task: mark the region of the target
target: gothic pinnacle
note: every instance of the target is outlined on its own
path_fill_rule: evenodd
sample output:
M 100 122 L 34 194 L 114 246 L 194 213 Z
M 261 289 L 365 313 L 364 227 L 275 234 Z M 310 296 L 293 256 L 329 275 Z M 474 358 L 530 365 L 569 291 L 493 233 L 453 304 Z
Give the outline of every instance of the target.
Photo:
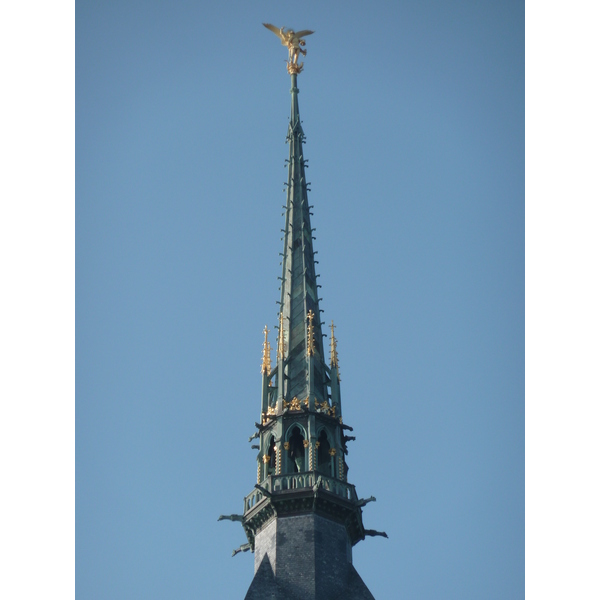
M 331 368 L 338 366 L 337 349 L 337 342 L 335 337 L 334 330 L 335 326 L 333 320 L 331 322 L 331 336 L 330 345 L 331 349 L 330 358 L 330 364 Z
M 264 335 L 263 350 L 263 354 L 261 368 L 261 374 L 269 374 L 271 370 L 271 346 L 268 340 L 268 335 L 269 331 L 266 325 L 263 331 Z

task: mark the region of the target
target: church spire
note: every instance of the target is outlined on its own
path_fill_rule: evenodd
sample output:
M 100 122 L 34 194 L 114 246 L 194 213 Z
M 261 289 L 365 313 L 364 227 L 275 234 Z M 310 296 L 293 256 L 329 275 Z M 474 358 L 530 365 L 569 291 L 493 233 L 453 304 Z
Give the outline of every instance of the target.
M 337 349 L 332 322 L 330 364 L 326 362 L 319 302 L 315 255 L 308 199 L 309 184 L 306 180 L 307 161 L 304 155 L 305 138 L 299 114 L 297 78 L 303 67 L 297 57 L 306 54 L 303 37 L 312 31 L 297 32 L 264 24 L 278 35 L 290 52 L 287 66 L 291 79 L 291 111 L 286 140 L 288 147 L 285 217 L 278 323 L 276 365 L 271 365 L 271 348 L 265 326 L 261 368 L 262 394 L 260 421 L 256 423 L 257 431 L 249 440 L 259 439 L 252 447 L 257 450 L 257 483 L 244 501 L 244 514 L 219 517 L 241 522 L 248 540 L 234 554 L 252 549 L 255 555 L 255 576 L 245 600 L 269 598 L 276 600 L 319 600 L 323 598 L 344 598 L 348 600 L 374 600 L 352 565 L 351 547 L 369 535 L 386 535 L 363 527 L 362 508 L 375 498 L 359 499 L 354 486 L 348 482 L 347 445 L 354 437 L 345 434 L 353 429 L 343 422 Z

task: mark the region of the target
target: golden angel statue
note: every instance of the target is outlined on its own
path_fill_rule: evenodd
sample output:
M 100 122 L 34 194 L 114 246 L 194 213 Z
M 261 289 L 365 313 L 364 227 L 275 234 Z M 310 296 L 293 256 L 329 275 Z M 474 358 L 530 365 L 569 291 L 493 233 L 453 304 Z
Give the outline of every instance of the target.
M 306 54 L 304 37 L 313 33 L 311 30 L 304 30 L 297 32 L 291 29 L 283 27 L 278 28 L 271 24 L 267 23 L 263 23 L 263 25 L 277 35 L 281 40 L 282 45 L 286 46 L 289 52 L 288 71 L 290 74 L 302 72 L 303 63 L 298 63 L 298 58 L 301 53 L 304 57 Z

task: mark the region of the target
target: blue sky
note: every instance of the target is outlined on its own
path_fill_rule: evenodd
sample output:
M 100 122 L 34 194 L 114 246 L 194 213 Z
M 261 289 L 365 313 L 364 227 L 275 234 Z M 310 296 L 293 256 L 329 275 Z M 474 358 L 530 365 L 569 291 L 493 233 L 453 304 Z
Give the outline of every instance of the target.
M 261 22 L 312 30 L 298 98 L 305 132 L 325 321 L 336 320 L 345 418 L 358 437 L 349 449 L 349 477 L 362 497 L 377 496 L 363 511 L 366 527 L 386 530 L 391 539 L 371 538 L 354 547 L 354 564 L 376 598 L 521 598 L 524 594 L 524 8 L 521 2 L 329 2 L 229 2 L 77 2 L 76 13 L 76 503 L 77 598 L 242 598 L 253 576 L 252 556 L 229 556 L 245 539 L 240 525 L 215 522 L 219 514 L 239 511 L 255 480 L 255 456 L 247 441 L 259 414 L 261 330 L 275 325 L 289 88 L 284 49 Z

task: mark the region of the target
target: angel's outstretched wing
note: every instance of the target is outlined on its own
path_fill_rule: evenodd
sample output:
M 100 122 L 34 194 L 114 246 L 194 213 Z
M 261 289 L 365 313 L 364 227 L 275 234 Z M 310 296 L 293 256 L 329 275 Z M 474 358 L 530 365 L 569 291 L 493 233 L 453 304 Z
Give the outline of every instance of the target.
M 282 40 L 283 40 L 283 38 L 281 34 L 280 29 L 271 24 L 267 23 L 263 23 L 263 26 L 270 30 L 275 34 Z
M 296 38 L 300 39 L 306 36 L 314 33 L 314 31 L 308 30 L 301 30 L 303 31 L 295 32 L 294 34 Z

